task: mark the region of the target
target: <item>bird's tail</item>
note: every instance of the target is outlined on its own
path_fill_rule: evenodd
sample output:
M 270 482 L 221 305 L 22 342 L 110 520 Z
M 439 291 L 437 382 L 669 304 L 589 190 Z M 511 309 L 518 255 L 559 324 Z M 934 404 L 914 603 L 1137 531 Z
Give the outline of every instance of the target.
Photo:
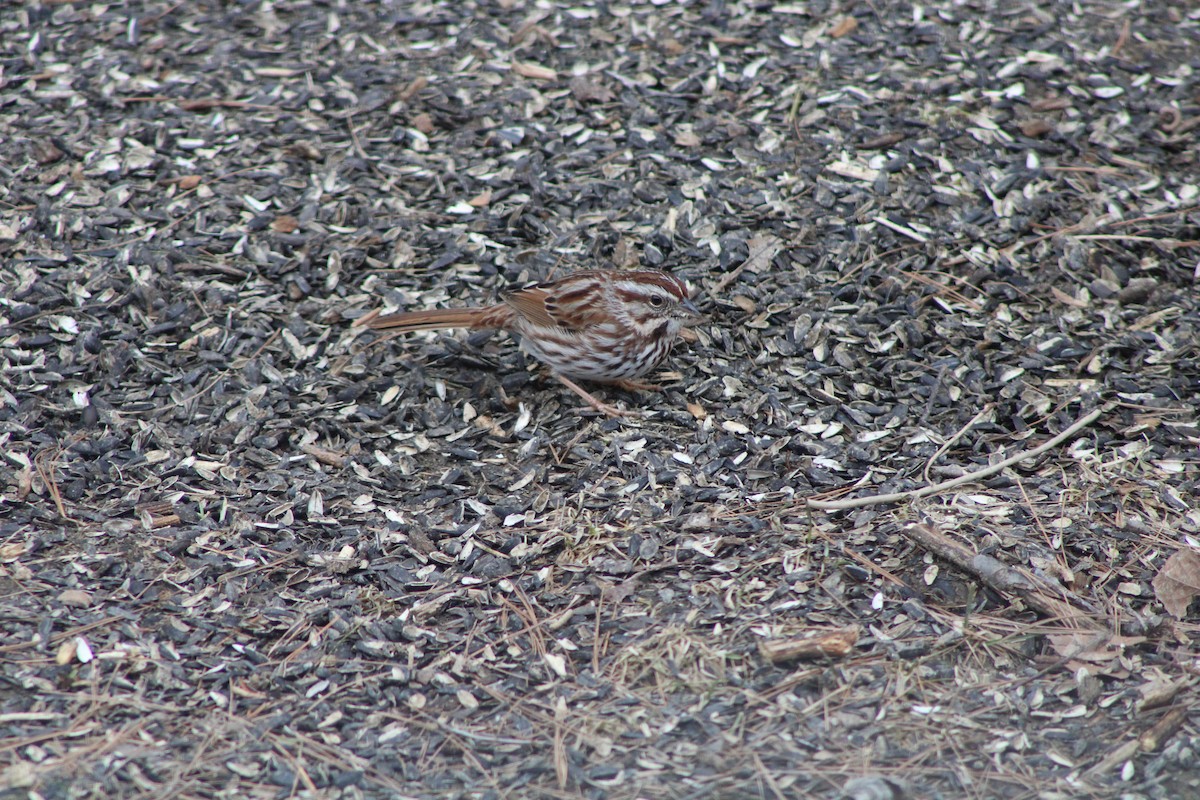
M 384 329 L 400 332 L 407 332 L 454 328 L 478 328 L 486 309 L 481 307 L 467 307 L 469 308 L 438 309 L 396 313 L 364 320 L 357 323 L 373 329 Z

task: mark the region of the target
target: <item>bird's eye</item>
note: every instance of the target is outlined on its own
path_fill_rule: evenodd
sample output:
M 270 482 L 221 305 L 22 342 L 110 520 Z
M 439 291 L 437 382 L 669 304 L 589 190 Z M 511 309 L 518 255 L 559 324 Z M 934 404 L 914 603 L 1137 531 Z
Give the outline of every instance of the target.
M 651 295 L 648 301 L 651 307 L 658 308 L 662 308 L 666 303 L 666 299 L 659 295 Z

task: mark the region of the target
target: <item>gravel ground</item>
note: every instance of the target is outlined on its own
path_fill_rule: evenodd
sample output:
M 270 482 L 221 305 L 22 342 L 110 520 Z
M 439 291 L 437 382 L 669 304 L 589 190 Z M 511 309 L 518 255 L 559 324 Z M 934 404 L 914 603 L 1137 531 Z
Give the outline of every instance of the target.
M 381 3 L 196 1 L 188 4 L 27 2 L 0 12 L 0 798 L 215 798 L 1181 798 L 1200 794 L 1196 593 L 1200 592 L 1200 430 L 1200 12 L 1190 3 L 869 2 Z M 610 419 L 587 409 L 501 334 L 441 332 L 384 338 L 352 324 L 369 310 L 490 303 L 501 291 L 582 268 L 666 269 L 688 280 L 707 321 L 672 355 L 659 392 L 590 387 L 643 417 Z

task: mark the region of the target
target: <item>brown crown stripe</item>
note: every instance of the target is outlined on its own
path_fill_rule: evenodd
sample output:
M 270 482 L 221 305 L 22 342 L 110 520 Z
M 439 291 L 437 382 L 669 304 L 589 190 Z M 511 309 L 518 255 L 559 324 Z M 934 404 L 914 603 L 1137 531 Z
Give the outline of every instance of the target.
M 657 285 L 682 299 L 688 297 L 686 288 L 681 280 L 669 274 L 657 272 L 637 272 L 621 276 L 622 279 L 628 279 L 643 283 L 647 283 Z

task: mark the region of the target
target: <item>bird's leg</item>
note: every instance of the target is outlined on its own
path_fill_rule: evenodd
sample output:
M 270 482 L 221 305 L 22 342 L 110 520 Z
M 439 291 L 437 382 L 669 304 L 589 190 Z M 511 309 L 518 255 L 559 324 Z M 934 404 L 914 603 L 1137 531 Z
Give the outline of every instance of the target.
M 611 417 L 636 416 L 633 412 L 622 410 L 601 401 L 574 382 L 559 373 L 552 371 L 553 376 L 587 402 L 589 406 Z
M 615 385 L 628 391 L 662 391 L 662 387 L 658 385 L 629 379 L 621 379 L 614 382 Z

